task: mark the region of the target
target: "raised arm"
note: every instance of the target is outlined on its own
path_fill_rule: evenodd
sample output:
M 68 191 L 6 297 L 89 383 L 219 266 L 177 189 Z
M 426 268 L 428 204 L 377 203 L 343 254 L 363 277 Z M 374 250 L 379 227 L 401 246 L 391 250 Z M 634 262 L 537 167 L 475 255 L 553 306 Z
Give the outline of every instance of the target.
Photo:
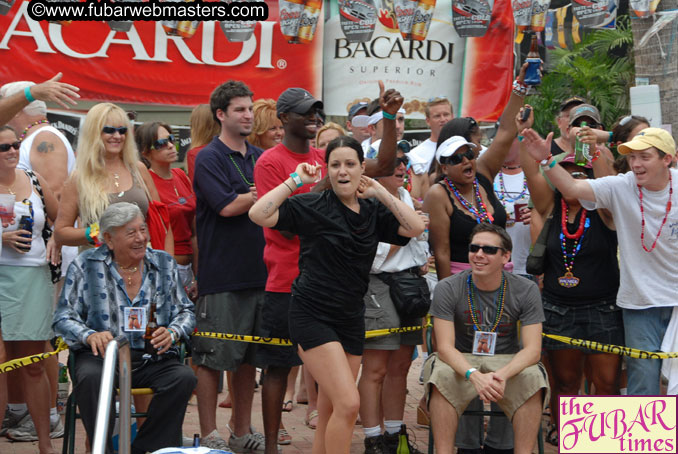
M 292 177 L 289 177 L 276 187 L 272 189 L 259 199 L 256 202 L 249 210 L 249 217 L 254 223 L 263 227 L 271 228 L 277 224 L 279 216 L 279 208 L 282 204 L 296 188 L 296 183 Z M 295 171 L 304 184 L 312 184 L 316 179 L 321 167 L 320 165 L 315 166 L 307 163 L 300 163 L 297 167 Z
M 524 102 L 524 95 L 518 94 L 517 90 L 512 90 L 509 100 L 499 120 L 499 128 L 494 139 L 488 149 L 477 161 L 477 171 L 485 176 L 492 182 L 501 168 L 510 149 L 513 140 L 516 136 L 517 130 L 514 120 Z M 517 80 L 519 83 L 523 83 L 527 66 L 526 62 L 521 68 Z
M 391 194 L 379 183 L 375 180 L 367 176 L 363 175 L 358 190 L 358 197 L 363 198 L 368 198 L 375 197 L 391 211 L 400 224 L 398 231 L 399 235 L 412 238 L 421 234 L 425 228 L 425 224 L 420 215 L 406 204 Z
M 69 104 L 76 105 L 74 98 L 80 98 L 78 92 L 79 88 L 69 84 L 58 82 L 62 77 L 62 73 L 59 73 L 50 79 L 42 83 L 30 87 L 28 91 L 34 100 L 49 101 L 55 102 L 65 108 L 69 108 Z M 25 92 L 21 91 L 10 96 L 6 97 L 0 99 L 0 125 L 7 123 L 18 113 L 31 102 L 26 96 Z
M 565 198 L 573 198 L 596 202 L 595 194 L 591 186 L 588 181 L 575 179 L 564 169 L 553 161 L 554 157 L 550 157 L 550 149 L 553 133 L 549 133 L 546 140 L 542 139 L 537 132 L 528 127 L 523 133 L 525 146 L 529 154 L 533 159 L 544 163 L 542 167 L 551 181 Z
M 396 164 L 397 148 L 396 126 L 395 117 L 403 102 L 403 98 L 398 91 L 391 89 L 385 91 L 383 82 L 379 80 L 379 100 L 382 111 L 385 114 L 391 115 L 393 119 L 383 117 L 383 132 L 381 141 L 376 159 L 365 159 L 365 175 L 372 177 L 378 177 L 391 176 L 395 169 Z

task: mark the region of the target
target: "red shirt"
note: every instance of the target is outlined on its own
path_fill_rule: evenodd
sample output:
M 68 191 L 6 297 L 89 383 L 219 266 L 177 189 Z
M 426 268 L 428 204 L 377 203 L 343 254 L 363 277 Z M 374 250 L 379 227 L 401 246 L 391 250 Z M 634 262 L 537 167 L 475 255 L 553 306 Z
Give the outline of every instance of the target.
M 206 145 L 201 146 L 193 148 L 188 151 L 186 155 L 186 159 L 188 172 L 188 176 L 191 182 L 193 182 L 194 178 L 195 164 L 195 160 L 197 155 Z
M 266 243 L 264 250 L 264 259 L 268 272 L 266 291 L 284 293 L 291 293 L 291 286 L 299 273 L 298 265 L 299 255 L 299 240 L 296 236 L 291 240 L 284 237 L 279 231 L 264 227 L 264 236 Z M 262 196 L 279 185 L 289 177 L 290 173 L 294 172 L 299 163 L 324 164 L 324 151 L 310 146 L 308 154 L 294 153 L 282 144 L 279 144 L 267 150 L 263 154 L 256 162 L 254 176 L 258 197 Z M 313 185 L 305 185 L 295 191 L 292 195 L 310 192 Z
M 184 171 L 178 168 L 171 169 L 172 178 L 168 180 L 162 178 L 152 171 L 150 173 L 160 196 L 160 200 L 167 205 L 170 216 L 170 222 L 174 237 L 175 255 L 192 255 L 193 251 L 191 243 L 193 221 L 195 217 L 196 205 L 196 200 L 193 192 L 191 183 Z

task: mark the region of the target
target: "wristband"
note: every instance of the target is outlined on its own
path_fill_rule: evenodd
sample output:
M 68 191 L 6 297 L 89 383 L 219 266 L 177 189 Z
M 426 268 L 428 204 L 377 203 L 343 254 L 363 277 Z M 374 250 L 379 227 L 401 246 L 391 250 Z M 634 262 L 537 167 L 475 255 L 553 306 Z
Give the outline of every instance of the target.
M 549 170 L 553 168 L 557 164 L 556 160 L 552 160 L 551 162 L 546 164 L 542 164 L 542 169 L 545 170 Z
M 466 381 L 469 381 L 470 377 L 473 372 L 477 371 L 477 369 L 473 367 L 472 367 L 466 371 L 465 376 Z
M 167 330 L 170 334 L 172 342 L 172 345 L 175 345 L 178 339 L 178 334 L 171 328 L 167 328 Z
M 94 241 L 91 236 L 91 226 L 87 226 L 85 230 L 85 235 L 86 239 L 89 244 L 93 245 L 95 244 Z
M 29 102 L 30 103 L 36 101 L 36 100 L 32 95 L 30 90 L 30 86 L 28 86 L 24 88 L 24 93 L 25 97 Z
M 547 165 L 549 160 L 552 158 L 552 154 L 550 152 L 549 155 L 544 159 L 540 161 L 537 161 L 538 164 L 543 167 Z
M 519 142 L 522 142 L 524 140 L 524 136 L 520 135 L 518 135 L 517 138 Z
M 612 143 L 613 133 L 612 131 L 609 132 L 609 136 L 607 142 L 608 143 Z
M 294 172 L 290 174 L 290 176 L 293 180 L 297 187 L 298 188 L 302 187 L 304 184 L 302 180 L 299 175 L 295 172 Z
M 383 118 L 391 120 L 395 120 L 397 116 L 384 111 L 382 111 L 382 114 Z

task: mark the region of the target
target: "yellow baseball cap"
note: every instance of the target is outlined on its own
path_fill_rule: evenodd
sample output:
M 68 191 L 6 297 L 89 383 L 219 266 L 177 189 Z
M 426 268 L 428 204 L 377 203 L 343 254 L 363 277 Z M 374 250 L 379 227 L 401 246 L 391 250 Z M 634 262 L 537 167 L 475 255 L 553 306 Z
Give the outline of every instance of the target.
M 642 130 L 630 141 L 620 145 L 617 148 L 620 154 L 627 154 L 633 151 L 639 151 L 654 147 L 668 155 L 675 156 L 676 154 L 676 147 L 674 139 L 665 129 L 650 127 Z

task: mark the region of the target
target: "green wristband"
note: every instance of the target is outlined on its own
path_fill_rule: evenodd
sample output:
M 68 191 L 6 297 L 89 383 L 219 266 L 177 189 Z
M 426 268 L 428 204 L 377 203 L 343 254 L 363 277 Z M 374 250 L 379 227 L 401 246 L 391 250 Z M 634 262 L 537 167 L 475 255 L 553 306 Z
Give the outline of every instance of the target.
M 396 119 L 396 115 L 391 114 L 384 111 L 382 111 L 382 117 L 390 120 L 394 120 Z
M 30 90 L 30 86 L 28 86 L 24 88 L 24 94 L 29 103 L 32 102 L 36 101 L 36 100 L 32 95 Z

